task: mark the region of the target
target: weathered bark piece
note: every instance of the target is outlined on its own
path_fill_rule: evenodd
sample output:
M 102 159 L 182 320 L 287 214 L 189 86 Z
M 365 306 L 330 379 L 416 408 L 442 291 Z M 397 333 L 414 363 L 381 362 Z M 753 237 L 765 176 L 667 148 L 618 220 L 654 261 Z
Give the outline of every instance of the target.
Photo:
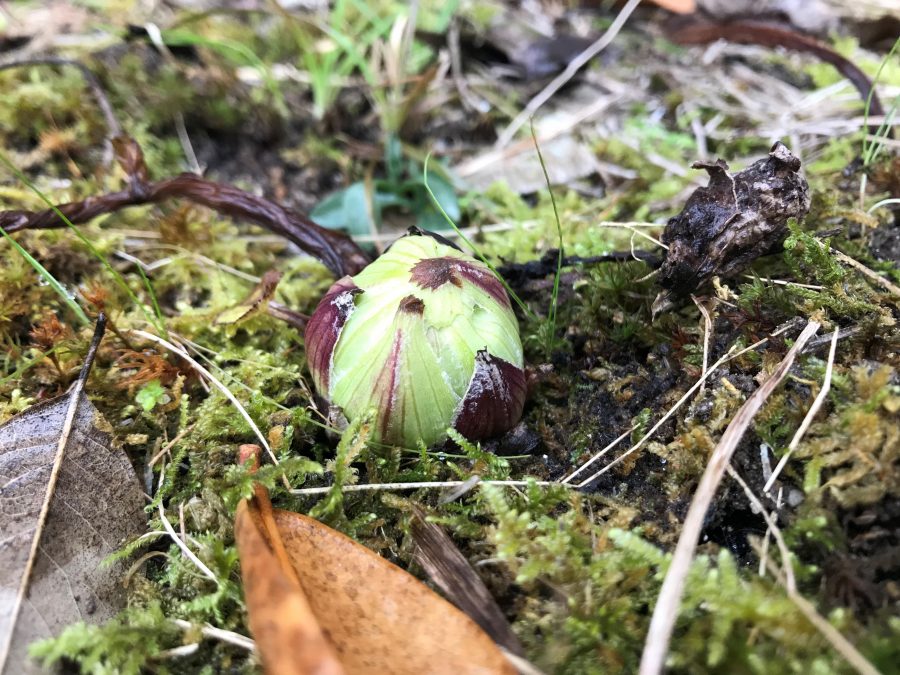
M 743 270 L 756 258 L 776 250 L 788 235 L 787 222 L 789 218 L 803 218 L 809 211 L 810 199 L 807 181 L 799 171 L 800 162 L 783 143 L 776 142 L 768 157 L 733 175 L 721 158 L 714 163 L 697 162 L 692 167 L 705 169 L 710 175 L 709 184 L 694 191 L 681 213 L 669 220 L 662 235 L 662 241 L 669 246 L 666 258 L 660 269 L 659 283 L 664 289 L 654 301 L 654 315 L 664 311 L 715 276 L 727 277 Z

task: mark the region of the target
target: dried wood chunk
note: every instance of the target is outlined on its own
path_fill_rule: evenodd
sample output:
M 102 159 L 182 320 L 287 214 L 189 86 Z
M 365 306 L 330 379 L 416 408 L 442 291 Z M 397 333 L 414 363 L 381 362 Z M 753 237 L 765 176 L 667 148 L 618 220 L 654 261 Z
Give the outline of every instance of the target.
M 809 184 L 799 171 L 801 163 L 783 143 L 776 142 L 768 156 L 736 174 L 731 174 L 726 163 L 720 159 L 713 163 L 696 162 L 692 167 L 705 169 L 710 175 L 709 184 L 694 191 L 681 213 L 669 220 L 661 238 L 669 247 L 666 258 L 660 269 L 659 282 L 664 289 L 653 303 L 654 316 L 667 310 L 715 276 L 727 277 L 743 270 L 755 259 L 778 249 L 788 234 L 787 222 L 789 218 L 803 218 L 810 209 Z

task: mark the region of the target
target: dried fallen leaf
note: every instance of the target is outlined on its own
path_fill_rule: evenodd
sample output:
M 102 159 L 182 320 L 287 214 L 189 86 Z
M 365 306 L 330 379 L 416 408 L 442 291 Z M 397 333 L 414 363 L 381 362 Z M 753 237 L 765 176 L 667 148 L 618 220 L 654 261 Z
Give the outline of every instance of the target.
M 348 537 L 304 515 L 273 509 L 265 490 L 257 486 L 255 497 L 238 506 L 235 529 L 251 629 L 267 673 L 282 675 L 333 673 L 387 673 L 417 675 L 421 673 L 516 673 L 491 639 L 468 617 L 415 578 Z
M 144 530 L 143 497 L 138 480 L 126 456 L 112 445 L 109 427 L 83 393 L 86 368 L 70 393 L 33 407 L 0 427 L 0 628 L 0 673 L 14 675 L 42 671 L 27 658 L 27 646 L 36 640 L 56 635 L 64 626 L 77 621 L 98 622 L 113 616 L 124 604 L 124 590 L 119 582 L 124 568 L 119 564 L 101 567 L 101 562 L 126 540 Z
M 710 177 L 708 186 L 697 188 L 688 199 L 682 212 L 668 221 L 661 240 L 668 245 L 667 257 L 660 269 L 659 282 L 664 289 L 653 303 L 654 315 L 664 311 L 715 276 L 728 276 L 738 273 L 758 257 L 776 251 L 788 234 L 787 222 L 789 218 L 803 218 L 811 207 L 807 181 L 800 172 L 800 161 L 781 143 L 777 141 L 766 158 L 758 161 L 736 174 L 731 174 L 726 163 L 720 159 L 715 163 L 696 162 L 693 167 L 705 169 Z

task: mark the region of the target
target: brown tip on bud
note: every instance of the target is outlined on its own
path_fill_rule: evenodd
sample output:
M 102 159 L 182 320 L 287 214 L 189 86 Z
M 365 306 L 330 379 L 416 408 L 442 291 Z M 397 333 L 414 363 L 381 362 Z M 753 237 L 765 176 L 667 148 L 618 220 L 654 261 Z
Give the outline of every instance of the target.
M 471 440 L 478 440 L 501 434 L 509 430 L 521 419 L 526 396 L 526 377 L 522 369 L 498 357 L 492 356 L 484 349 L 477 353 L 475 361 L 475 370 L 467 392 L 457 411 L 454 426 L 462 435 Z
M 411 268 L 411 281 L 423 289 L 436 290 L 448 282 L 459 288 L 462 288 L 462 281 L 457 271 L 458 265 L 465 264 L 454 258 L 449 257 L 423 258 Z
M 424 314 L 425 306 L 424 301 L 412 295 L 407 295 L 399 304 L 399 311 L 407 313 L 416 314 L 420 316 Z
M 510 302 L 502 283 L 493 273 L 482 265 L 452 257 L 427 258 L 419 261 L 411 269 L 411 281 L 421 288 L 428 290 L 436 290 L 445 284 L 450 283 L 458 288 L 462 287 L 464 281 L 476 286 L 490 295 L 500 304 L 509 307 Z

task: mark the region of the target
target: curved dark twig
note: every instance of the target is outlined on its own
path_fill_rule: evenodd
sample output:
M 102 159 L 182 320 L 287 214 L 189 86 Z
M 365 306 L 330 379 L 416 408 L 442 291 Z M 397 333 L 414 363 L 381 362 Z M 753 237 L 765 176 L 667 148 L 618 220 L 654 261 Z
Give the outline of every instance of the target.
M 540 259 L 521 263 L 508 263 L 498 267 L 498 272 L 513 286 L 520 285 L 526 281 L 543 278 L 555 274 L 558 263 L 558 249 L 549 249 Z M 613 262 L 627 262 L 636 260 L 642 262 L 656 270 L 662 263 L 662 259 L 657 255 L 647 250 L 636 250 L 632 251 L 616 251 L 596 256 L 567 256 L 563 258 L 561 267 L 565 268 L 577 265 L 592 265 Z
M 186 199 L 236 219 L 252 222 L 284 237 L 321 261 L 338 276 L 357 273 L 370 261 L 348 235 L 320 227 L 304 215 L 229 185 L 214 182 L 185 172 L 171 179 L 137 184 L 138 189 L 131 189 L 88 198 L 82 201 L 58 205 L 58 210 L 73 224 L 86 223 L 98 216 L 116 212 L 126 207 L 158 203 L 177 198 Z M 40 211 L 0 211 L 0 227 L 11 233 L 28 229 L 49 229 L 65 227 L 66 223 L 53 208 Z
M 0 64 L 0 69 L 38 65 L 66 65 L 78 68 L 86 79 L 106 119 L 111 135 L 110 139 L 116 160 L 127 175 L 128 189 L 61 205 L 41 211 L 12 210 L 0 212 L 0 226 L 9 233 L 30 229 L 49 229 L 66 227 L 66 219 L 73 224 L 83 224 L 98 216 L 115 212 L 130 206 L 153 204 L 173 199 L 186 199 L 236 219 L 252 222 L 284 237 L 321 261 L 338 276 L 357 273 L 369 262 L 369 258 L 348 235 L 323 228 L 302 214 L 233 186 L 212 181 L 187 173 L 163 180 L 151 182 L 140 145 L 123 131 L 97 77 L 85 65 L 75 61 L 54 57 L 40 57 L 31 59 Z

